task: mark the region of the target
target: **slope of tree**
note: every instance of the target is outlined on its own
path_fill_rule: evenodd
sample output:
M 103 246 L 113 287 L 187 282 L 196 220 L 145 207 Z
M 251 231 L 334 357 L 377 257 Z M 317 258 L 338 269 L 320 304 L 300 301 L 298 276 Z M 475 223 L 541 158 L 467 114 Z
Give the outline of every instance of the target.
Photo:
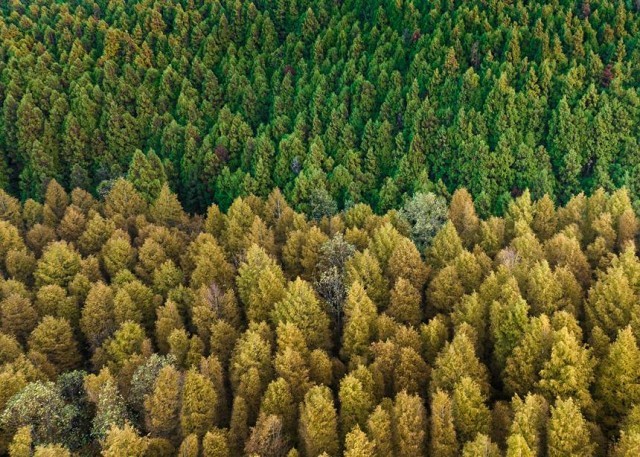
M 22 203 L 0 190 L 0 452 L 11 456 L 44 455 L 229 456 L 233 455 L 296 456 L 500 456 L 631 456 L 638 448 L 640 289 L 639 227 L 627 190 L 574 197 L 563 207 L 555 208 L 548 198 L 533 201 L 528 192 L 508 203 L 505 217 L 478 218 L 467 190 L 458 190 L 448 206 L 432 194 L 418 194 L 410 214 L 430 214 L 442 204 L 445 216 L 417 220 L 395 210 L 379 216 L 363 203 L 318 221 L 292 209 L 276 189 L 265 200 L 252 195 L 234 200 L 228 212 L 211 205 L 205 218 L 189 215 L 165 186 L 151 200 L 129 182 L 117 181 L 102 201 L 78 189 L 68 194 L 54 181 L 47 186 L 45 204 Z M 65 228 L 69 213 L 86 221 L 73 237 Z
M 118 177 L 127 176 L 146 202 L 152 202 L 168 182 L 187 210 L 203 212 L 214 200 L 225 211 L 236 197 L 253 194 L 264 198 L 278 186 L 295 209 L 317 219 L 362 201 L 379 213 L 401 206 L 415 192 L 433 191 L 440 196 L 464 186 L 474 196 L 480 214 L 504 213 L 510 199 L 529 187 L 536 199 L 546 194 L 562 205 L 581 190 L 589 195 L 601 187 L 610 192 L 625 184 L 637 209 L 640 204 L 640 106 L 638 88 L 640 73 L 640 5 L 639 1 L 583 0 L 576 2 L 432 1 L 224 0 L 136 1 L 76 0 L 55 2 L 40 0 L 27 2 L 7 1 L 0 4 L 0 33 L 3 45 L 0 55 L 0 186 L 23 199 L 41 199 L 51 178 L 69 190 L 77 186 L 105 196 Z

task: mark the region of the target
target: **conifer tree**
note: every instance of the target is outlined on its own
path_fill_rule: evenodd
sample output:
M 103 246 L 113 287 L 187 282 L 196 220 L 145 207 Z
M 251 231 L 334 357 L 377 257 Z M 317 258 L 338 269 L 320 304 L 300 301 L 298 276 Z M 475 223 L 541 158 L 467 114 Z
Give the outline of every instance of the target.
M 37 313 L 29 299 L 16 293 L 12 293 L 0 302 L 0 315 L 2 326 L 2 331 L 7 334 L 12 335 L 21 342 L 25 342 L 28 336 L 37 325 L 38 321 L 38 317 Z
M 453 419 L 456 430 L 456 435 L 461 443 L 465 443 L 474 439 L 479 434 L 488 435 L 491 425 L 491 413 L 485 404 L 486 398 L 482 395 L 479 385 L 474 381 L 467 377 L 463 377 L 455 386 L 452 397 L 452 405 Z
M 511 427 L 511 435 L 507 443 L 509 449 L 513 449 L 514 454 L 520 448 L 524 453 L 529 452 L 533 455 L 540 455 L 544 453 L 546 448 L 547 429 L 547 425 L 549 417 L 549 406 L 546 400 L 542 396 L 535 394 L 529 394 L 522 400 L 519 396 L 514 396 L 512 403 L 514 415 L 513 421 Z M 514 436 L 518 438 L 510 439 Z
M 199 443 L 197 435 L 191 434 L 184 438 L 179 448 L 178 453 L 180 456 L 189 457 L 198 457 L 199 453 Z
M 640 352 L 630 326 L 619 330 L 617 339 L 612 343 L 606 356 L 601 362 L 595 378 L 595 397 L 602 402 L 602 413 L 604 417 L 603 424 L 608 427 L 612 427 L 621 417 L 625 417 L 634 404 L 638 403 L 638 397 L 640 390 L 637 367 L 640 362 Z
M 541 378 L 538 387 L 548 400 L 557 397 L 564 398 L 573 397 L 576 404 L 586 412 L 590 413 L 593 407 L 593 402 L 589 389 L 593 376 L 594 362 L 590 351 L 579 344 L 575 337 L 565 326 L 564 327 L 555 333 L 550 357 L 540 372 Z
M 370 393 L 366 391 L 359 379 L 352 375 L 348 375 L 341 379 L 338 397 L 340 406 L 340 424 L 341 436 L 344 437 L 355 427 L 363 427 L 368 417 L 374 406 L 373 399 Z
M 228 441 L 228 434 L 226 429 L 213 428 L 207 432 L 203 438 L 202 443 L 202 453 L 204 457 L 229 457 L 230 453 Z
M 416 326 L 420 323 L 422 315 L 421 304 L 421 296 L 419 291 L 408 281 L 403 278 L 399 278 L 391 293 L 390 301 L 390 305 L 386 312 L 392 317 L 400 323 L 412 325 Z
M 157 197 L 150 208 L 149 215 L 155 222 L 170 227 L 174 227 L 182 223 L 186 216 L 180 203 L 175 194 L 171 192 L 171 191 L 167 183 L 163 184 Z
M 282 300 L 276 303 L 271 315 L 271 319 L 276 325 L 280 323 L 290 323 L 294 324 L 301 330 L 305 337 L 308 347 L 313 348 L 324 348 L 328 347 L 330 342 L 329 333 L 329 319 L 327 315 L 323 310 L 311 286 L 305 281 L 299 278 L 290 283 Z
M 171 440 L 176 438 L 179 424 L 182 383 L 181 374 L 172 365 L 167 365 L 159 371 L 158 375 L 154 383 L 153 391 L 146 397 L 145 404 L 146 415 L 145 420 L 148 429 L 152 436 L 160 437 L 164 437 Z
M 278 457 L 285 456 L 290 446 L 286 435 L 283 430 L 283 425 L 282 420 L 279 416 L 273 415 L 268 416 L 260 415 L 255 426 L 253 428 L 250 436 L 245 445 L 245 452 L 249 455 L 261 455 Z
M 579 407 L 573 399 L 569 398 L 565 400 L 559 399 L 551 409 L 551 415 L 548 426 L 548 448 L 547 452 L 550 457 L 557 457 L 569 455 L 580 456 L 592 456 L 595 450 L 595 445 L 592 441 L 588 425 L 583 416 Z
M 435 236 L 433 239 L 432 244 L 428 252 L 428 258 L 431 264 L 436 268 L 442 268 L 447 265 L 463 252 L 463 248 L 462 243 L 455 227 L 452 222 L 447 222 Z
M 346 435 L 345 444 L 345 451 L 344 453 L 345 457 L 371 457 L 376 456 L 374 444 L 370 441 L 365 433 L 357 425 Z
M 128 419 L 128 415 L 124 400 L 120 394 L 117 387 L 113 381 L 109 378 L 101 387 L 98 394 L 96 405 L 96 413 L 93 419 L 91 433 L 97 440 L 102 441 L 112 427 L 120 428 L 124 427 Z
M 153 202 L 159 195 L 163 185 L 167 180 L 163 164 L 154 151 L 150 151 L 146 157 L 140 150 L 135 150 L 129 166 L 127 178 L 133 185 L 140 195 L 149 203 Z
M 234 398 L 228 436 L 228 447 L 230 455 L 236 455 L 240 454 L 249 435 L 249 416 L 247 404 L 242 395 L 238 395 Z
M 350 258 L 346 265 L 346 282 L 350 285 L 357 281 L 363 286 L 370 299 L 375 303 L 378 308 L 382 308 L 387 296 L 388 286 L 384 277 L 383 277 L 381 268 L 378 261 L 368 249 L 361 253 L 357 251 L 352 258 Z
M 264 250 L 254 244 L 247 251 L 245 260 L 238 270 L 237 282 L 240 299 L 245 303 L 248 319 L 256 322 L 268 319 L 274 305 L 285 296 L 285 279 L 282 271 L 275 261 L 268 256 Z
M 216 392 L 212 382 L 204 376 L 192 369 L 185 374 L 183 385 L 182 401 L 181 402 L 182 407 L 180 416 L 182 435 L 186 437 L 194 432 L 198 437 L 203 436 L 206 432 L 216 421 L 218 401 Z
M 426 433 L 427 419 L 425 409 L 419 396 L 411 395 L 401 392 L 396 397 L 393 409 L 393 417 L 394 429 L 393 438 L 396 455 L 404 457 L 419 455 L 423 455 L 426 447 Z
M 297 417 L 297 407 L 294 401 L 293 395 L 287 382 L 282 378 L 278 378 L 269 384 L 265 392 L 261 401 L 260 414 L 266 416 L 275 415 L 281 418 L 283 422 L 284 431 L 289 437 L 293 437 L 296 433 L 295 428 Z
M 309 390 L 300 406 L 299 435 L 301 446 L 304 449 L 305 455 L 318 455 L 326 452 L 330 455 L 334 455 L 338 453 L 339 447 L 337 414 L 335 408 L 331 391 L 325 386 L 315 386 Z
M 532 451 L 525 440 L 522 435 L 518 434 L 510 435 L 507 441 L 506 457 L 535 457 L 537 454 Z
M 78 366 L 81 359 L 73 333 L 72 329 L 68 321 L 64 319 L 57 319 L 47 315 L 34 330 L 29 337 L 29 348 L 42 354 L 61 372 L 69 371 Z
M 349 291 L 344 307 L 344 311 L 346 315 L 346 322 L 343 330 L 342 353 L 343 357 L 349 359 L 366 357 L 369 351 L 369 345 L 372 341 L 375 330 L 375 320 L 377 315 L 375 306 L 366 293 L 364 289 L 359 282 L 354 282 Z
M 373 442 L 376 454 L 377 455 L 385 457 L 389 457 L 393 455 L 393 440 L 392 436 L 393 432 L 391 412 L 379 405 L 375 409 L 371 414 L 367 422 L 367 432 Z
M 31 457 L 32 453 L 32 446 L 31 427 L 28 425 L 22 427 L 16 432 L 11 441 L 8 448 L 9 456 L 12 457 Z
M 457 455 L 459 447 L 453 417 L 451 397 L 447 394 L 439 389 L 433 396 L 431 402 L 430 429 L 430 445 L 429 450 L 432 455 L 438 455 L 444 457 L 452 457 Z
M 429 389 L 433 393 L 440 389 L 446 392 L 452 393 L 456 384 L 463 378 L 467 376 L 475 380 L 478 384 L 482 393 L 486 395 L 489 391 L 488 376 L 487 369 L 477 357 L 475 353 L 472 341 L 466 333 L 457 333 L 451 342 L 446 344 L 435 360 L 434 366 L 431 377 Z M 464 365 L 465 369 L 464 372 L 460 372 L 459 367 Z
M 546 314 L 536 318 L 531 319 L 529 328 L 511 354 L 507 360 L 504 375 L 505 387 L 512 393 L 523 395 L 533 391 L 535 385 L 540 381 L 540 372 L 550 355 L 554 336 L 554 331 Z
M 67 448 L 62 445 L 58 444 L 48 444 L 41 446 L 37 446 L 34 453 L 34 457 L 71 457 L 71 453 Z
M 116 330 L 116 326 L 113 305 L 113 293 L 110 287 L 101 282 L 90 288 L 83 311 L 80 321 L 80 327 L 90 345 L 94 348 L 98 347 Z
M 42 256 L 38 261 L 34 275 L 37 287 L 53 284 L 66 288 L 74 277 L 81 270 L 80 256 L 72 247 L 65 242 L 54 242 L 47 246 Z

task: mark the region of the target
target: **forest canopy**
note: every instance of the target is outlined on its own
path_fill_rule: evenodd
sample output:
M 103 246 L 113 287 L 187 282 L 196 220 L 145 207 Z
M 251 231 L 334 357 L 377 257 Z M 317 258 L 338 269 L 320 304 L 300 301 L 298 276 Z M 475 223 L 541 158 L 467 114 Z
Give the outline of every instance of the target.
M 480 457 L 636 457 L 640 455 L 640 31 L 640 0 L 551 0 L 547 2 L 488 0 L 135 0 L 0 0 L 0 455 L 15 457 Z
M 226 212 L 211 204 L 205 216 L 189 216 L 166 184 L 149 204 L 128 180 L 118 179 L 102 202 L 79 188 L 69 194 L 54 180 L 47 187 L 44 204 L 19 200 L 0 190 L 0 452 L 11 456 L 162 456 L 361 457 L 476 456 L 632 457 L 640 451 L 640 262 L 636 250 L 639 227 L 627 190 L 577 195 L 557 209 L 548 195 L 534 201 L 528 191 L 510 202 L 503 217 L 479 218 L 469 193 L 461 188 L 447 202 L 434 194 L 417 193 L 401 210 L 378 215 L 365 203 L 317 220 L 294 211 L 276 188 L 265 200 L 252 195 L 234 200 Z
M 10 0 L 0 4 L 0 108 L 0 185 L 14 195 L 42 201 L 48 180 L 55 179 L 67 190 L 79 187 L 104 196 L 118 177 L 129 176 L 148 203 L 155 199 L 166 181 L 188 211 L 203 212 L 214 201 L 225 211 L 237 196 L 256 195 L 265 198 L 277 186 L 297 211 L 320 217 L 365 202 L 379 214 L 403 205 L 414 193 L 433 191 L 440 196 L 467 187 L 481 215 L 503 214 L 512 198 L 528 188 L 536 200 L 546 194 L 561 205 L 583 190 L 588 196 L 600 187 L 609 193 L 625 184 L 637 209 L 640 201 L 640 113 L 638 91 L 640 76 L 640 0 L 594 0 L 538 2 L 473 1 L 288 0 L 88 1 Z M 146 176 L 155 182 L 147 188 L 138 183 Z

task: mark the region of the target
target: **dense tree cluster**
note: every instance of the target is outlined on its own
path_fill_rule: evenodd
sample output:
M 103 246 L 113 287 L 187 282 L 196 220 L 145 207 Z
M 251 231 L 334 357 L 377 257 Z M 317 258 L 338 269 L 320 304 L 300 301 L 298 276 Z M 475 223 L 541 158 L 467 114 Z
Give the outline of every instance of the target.
M 378 215 L 404 204 L 408 195 L 432 191 L 440 196 L 464 186 L 473 194 L 480 215 L 503 214 L 511 197 L 531 188 L 535 200 L 546 194 L 562 205 L 581 190 L 589 195 L 602 186 L 608 193 L 626 184 L 633 204 L 640 202 L 640 101 L 637 82 L 640 78 L 640 1 L 593 0 L 544 2 L 385 0 L 231 0 L 129 1 L 115 0 L 27 1 L 11 0 L 0 3 L 0 152 L 0 184 L 14 195 L 41 200 L 49 179 L 55 179 L 67 190 L 78 187 L 105 195 L 118 177 L 128 176 L 147 204 L 153 202 L 167 181 L 188 211 L 204 211 L 214 201 L 225 211 L 238 196 L 256 195 L 265 198 L 278 186 L 295 210 L 319 219 L 360 202 L 369 204 Z
M 504 217 L 480 218 L 468 191 L 457 190 L 448 202 L 432 194 L 417 193 L 402 210 L 377 215 L 365 203 L 316 220 L 293 210 L 278 189 L 264 199 L 252 195 L 234 200 L 226 212 L 211 204 L 205 217 L 189 215 L 165 183 L 151 200 L 130 181 L 118 179 L 102 201 L 77 188 L 69 194 L 54 180 L 46 188 L 44 205 L 29 199 L 23 203 L 0 190 L 0 451 L 12 457 L 89 455 L 118 456 L 291 457 L 345 456 L 354 457 L 480 456 L 631 457 L 640 452 L 640 261 L 636 249 L 639 227 L 627 189 L 576 196 L 557 209 L 548 195 L 535 201 L 528 192 L 509 202 Z M 137 187 L 151 190 L 157 183 L 147 176 Z

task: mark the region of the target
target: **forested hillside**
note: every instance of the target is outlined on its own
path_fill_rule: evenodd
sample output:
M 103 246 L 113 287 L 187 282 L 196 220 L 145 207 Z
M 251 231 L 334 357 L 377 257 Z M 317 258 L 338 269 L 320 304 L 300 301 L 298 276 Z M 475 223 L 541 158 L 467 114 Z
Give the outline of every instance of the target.
M 213 204 L 205 217 L 189 217 L 166 184 L 149 205 L 128 180 L 117 180 L 103 203 L 79 188 L 68 194 L 54 181 L 47 187 L 44 205 L 28 199 L 24 204 L 0 190 L 0 295 L 0 451 L 15 457 L 121 456 L 400 457 L 636 456 L 640 454 L 640 265 L 635 246 L 640 228 L 626 190 L 575 197 L 557 210 L 548 196 L 533 202 L 528 191 L 508 205 L 504 217 L 478 218 L 468 191 L 457 190 L 449 203 L 431 193 L 417 193 L 402 209 L 377 216 L 365 203 L 316 221 L 294 211 L 276 189 L 265 200 L 254 196 L 234 200 L 226 214 Z
M 379 214 L 402 205 L 415 192 L 434 191 L 441 196 L 462 186 L 470 190 L 480 214 L 503 214 L 510 199 L 528 187 L 536 199 L 546 194 L 562 205 L 582 190 L 589 196 L 599 186 L 609 191 L 626 184 L 633 203 L 640 196 L 640 113 L 638 91 L 640 76 L 640 0 L 556 0 L 548 2 L 489 0 L 455 1 L 267 0 L 97 1 L 6 0 L 0 3 L 0 151 L 0 185 L 16 196 L 41 200 L 49 180 L 54 178 L 68 190 L 78 187 L 105 195 L 118 177 L 152 171 L 160 182 L 167 180 L 188 211 L 204 211 L 214 200 L 225 210 L 236 197 L 252 194 L 265 198 L 277 186 L 296 210 L 318 217 L 363 201 Z M 155 199 L 160 186 L 144 198 Z

